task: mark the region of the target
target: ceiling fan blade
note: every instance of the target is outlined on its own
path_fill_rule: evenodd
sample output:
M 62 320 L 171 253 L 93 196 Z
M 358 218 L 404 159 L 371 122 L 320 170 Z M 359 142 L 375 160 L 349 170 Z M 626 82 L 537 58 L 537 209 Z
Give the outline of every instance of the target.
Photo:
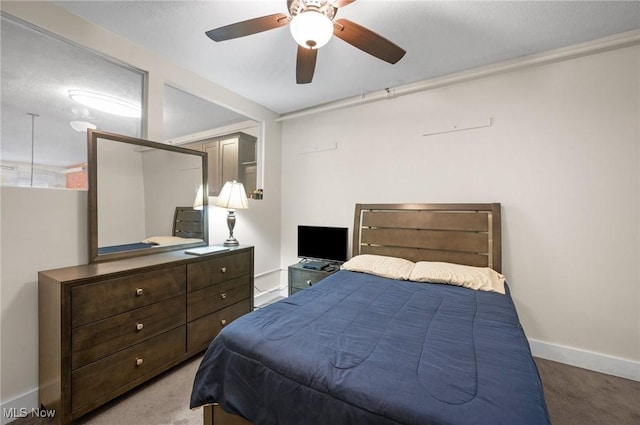
M 339 19 L 334 22 L 334 35 L 344 41 L 361 50 L 389 63 L 394 64 L 398 62 L 404 55 L 406 51 L 394 43 L 374 32 L 347 19 Z
M 289 23 L 288 15 L 282 13 L 278 13 L 235 23 L 211 30 L 207 31 L 206 34 L 209 38 L 217 42 L 237 38 L 265 31 L 283 26 Z
M 306 84 L 311 82 L 314 74 L 317 55 L 317 49 L 308 49 L 298 45 L 297 55 L 296 72 L 296 80 L 297 84 Z
M 330 2 L 334 7 L 338 8 L 346 6 L 354 2 L 356 0 L 330 0 Z

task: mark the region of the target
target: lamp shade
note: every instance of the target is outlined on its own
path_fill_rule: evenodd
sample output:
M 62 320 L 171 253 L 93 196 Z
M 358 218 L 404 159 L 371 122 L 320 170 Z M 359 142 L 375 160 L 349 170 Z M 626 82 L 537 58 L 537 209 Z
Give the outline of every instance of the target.
M 221 207 L 233 210 L 242 209 L 248 209 L 248 201 L 243 184 L 235 181 L 227 181 L 224 185 L 219 195 L 215 205 Z
M 204 194 L 203 185 L 200 185 L 197 191 L 196 197 L 194 201 L 193 208 L 196 210 L 202 210 L 204 205 L 203 198 Z

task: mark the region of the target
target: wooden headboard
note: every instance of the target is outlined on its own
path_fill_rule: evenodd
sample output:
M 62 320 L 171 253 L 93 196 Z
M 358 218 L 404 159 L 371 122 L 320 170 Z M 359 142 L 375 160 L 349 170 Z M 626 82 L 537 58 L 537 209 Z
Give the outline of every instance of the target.
M 484 267 L 488 266 L 501 273 L 501 207 L 498 202 L 488 204 L 357 204 L 355 210 L 352 252 L 354 256 L 360 254 L 376 254 L 404 258 L 414 261 L 438 261 Z
M 173 228 L 173 236 L 176 236 L 186 238 L 197 238 L 204 239 L 204 229 L 203 210 L 197 210 L 192 207 L 176 207 L 174 215 Z

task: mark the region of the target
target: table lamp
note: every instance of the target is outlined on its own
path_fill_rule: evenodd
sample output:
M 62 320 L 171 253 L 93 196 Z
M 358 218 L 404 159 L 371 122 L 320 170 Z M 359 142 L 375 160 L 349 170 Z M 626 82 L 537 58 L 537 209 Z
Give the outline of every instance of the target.
M 225 183 L 221 191 L 215 204 L 217 206 L 228 209 L 227 223 L 229 230 L 229 236 L 225 241 L 223 245 L 226 246 L 237 246 L 240 244 L 233 235 L 233 231 L 236 221 L 235 210 L 240 209 L 248 209 L 248 201 L 243 184 L 234 180 Z

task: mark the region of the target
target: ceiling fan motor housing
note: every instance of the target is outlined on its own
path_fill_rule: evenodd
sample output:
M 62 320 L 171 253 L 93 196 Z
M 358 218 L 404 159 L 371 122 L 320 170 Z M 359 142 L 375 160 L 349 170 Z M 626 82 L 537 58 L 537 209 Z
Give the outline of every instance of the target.
M 347 19 L 338 19 L 334 21 L 338 8 L 345 7 L 357 0 L 287 0 L 287 6 L 289 13 L 276 13 L 230 24 L 207 31 L 206 35 L 214 41 L 218 42 L 246 36 L 289 25 L 293 37 L 298 45 L 296 61 L 296 84 L 306 84 L 312 81 L 316 63 L 317 50 L 325 44 L 334 36 L 364 52 L 391 64 L 397 63 L 406 53 L 404 49 L 380 35 L 358 24 Z
M 304 12 L 309 11 L 315 11 L 321 13 L 326 16 L 329 20 L 333 20 L 336 14 L 337 8 L 332 5 L 328 0 L 289 0 L 289 12 L 292 17 L 294 17 Z

